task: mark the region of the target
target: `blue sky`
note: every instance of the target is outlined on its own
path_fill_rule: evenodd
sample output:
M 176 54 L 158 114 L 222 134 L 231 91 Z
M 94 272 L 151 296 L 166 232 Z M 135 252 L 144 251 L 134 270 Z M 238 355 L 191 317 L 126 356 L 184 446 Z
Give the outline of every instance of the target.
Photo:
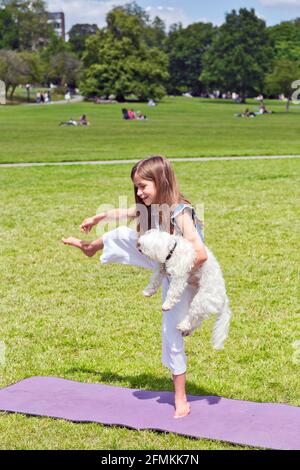
M 265 20 L 268 25 L 272 25 L 284 20 L 292 19 L 300 15 L 300 0 L 239 0 L 235 1 L 227 0 L 138 0 L 137 3 L 147 11 L 152 16 L 158 15 L 166 22 L 167 26 L 175 22 L 182 22 L 185 26 L 191 23 L 199 21 L 208 21 L 218 25 L 224 21 L 225 16 L 225 12 L 244 7 L 250 8 L 254 8 L 259 16 Z M 105 25 L 105 17 L 108 11 L 115 5 L 128 3 L 128 0 L 47 0 L 49 11 L 64 11 L 66 15 L 67 31 L 73 24 L 86 22 L 91 23 L 97 23 L 100 27 Z

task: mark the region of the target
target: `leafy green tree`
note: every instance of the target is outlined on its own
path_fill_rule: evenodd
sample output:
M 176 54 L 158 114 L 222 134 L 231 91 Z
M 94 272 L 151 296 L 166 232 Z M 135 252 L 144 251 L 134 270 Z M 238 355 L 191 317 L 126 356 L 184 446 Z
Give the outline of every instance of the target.
M 52 33 L 48 42 L 41 52 L 41 58 L 45 63 L 49 64 L 51 59 L 53 56 L 63 52 L 71 52 L 69 44 L 64 41 L 61 37 L 59 37 L 54 33 Z
M 217 29 L 211 23 L 195 23 L 184 29 L 181 25 L 175 26 L 170 31 L 166 44 L 166 50 L 169 56 L 169 68 L 170 78 L 168 84 L 168 92 L 171 94 L 180 94 L 183 92 L 190 91 L 195 95 L 199 95 L 203 90 L 203 86 L 199 79 L 203 69 L 203 56 L 210 46 Z
M 3 7 L 2 8 L 0 3 L 0 49 L 11 49 L 16 50 L 19 46 L 19 37 L 18 28 L 13 16 L 12 12 L 7 8 Z
M 1 31 L 4 37 L 4 41 L 7 47 L 22 50 L 36 50 L 43 47 L 48 40 L 51 28 L 48 24 L 48 17 L 46 9 L 46 4 L 44 0 L 0 0 L 0 6 L 5 12 L 8 18 L 11 17 L 15 25 L 15 30 L 10 23 L 8 25 L 8 29 Z M 15 32 L 17 32 L 17 37 L 16 39 Z
M 218 88 L 226 91 L 230 90 L 240 93 L 243 102 L 245 97 L 262 91 L 263 89 L 265 75 L 270 68 L 273 57 L 273 51 L 270 41 L 265 22 L 257 17 L 254 10 L 240 9 L 238 13 L 234 10 L 226 15 L 226 21 L 219 29 L 211 46 L 205 54 L 203 62 L 204 70 L 201 75 L 201 79 L 206 86 L 210 89 Z
M 134 2 L 122 6 L 118 6 L 113 9 L 106 15 L 107 29 L 116 39 L 120 39 L 123 37 L 129 38 L 134 46 L 139 47 L 141 41 L 145 40 L 145 34 L 149 21 L 149 17 L 145 11 Z
M 115 94 L 118 101 L 124 101 L 126 96 L 133 94 L 136 95 L 139 100 L 144 101 L 150 98 L 161 99 L 165 93 L 165 89 L 164 85 L 168 77 L 167 67 L 168 63 L 166 54 L 155 48 L 149 48 L 143 44 L 137 49 L 133 49 L 131 40 L 125 37 L 121 39 L 117 39 L 110 35 L 105 34 L 103 39 L 98 38 L 98 60 L 88 67 L 85 73 L 85 77 L 81 84 L 81 89 L 84 95 L 89 96 L 106 95 Z M 95 49 L 96 38 L 91 43 L 88 39 L 88 48 Z
M 114 94 L 119 101 L 124 101 L 126 96 L 133 94 L 140 100 L 144 101 L 151 97 L 158 99 L 165 95 L 165 84 L 168 78 L 168 59 L 166 54 L 158 48 L 148 46 L 146 40 L 148 16 L 135 3 L 120 7 L 116 7 L 107 14 L 107 27 L 97 33 L 86 41 L 86 50 L 83 59 L 86 70 L 80 87 L 82 92 L 86 96 L 93 96 Z
M 53 61 L 56 65 L 57 62 L 63 62 L 62 57 L 64 57 L 64 54 L 71 54 L 73 58 L 75 58 L 73 53 L 71 53 L 70 48 L 69 44 L 64 41 L 61 37 L 59 37 L 54 33 L 52 33 L 49 41 L 46 47 L 40 52 L 40 56 L 42 65 L 44 71 L 44 75 L 43 82 L 48 84 L 52 81 L 58 84 L 61 80 L 56 66 L 53 71 Z M 60 59 L 52 61 L 55 58 L 60 58 Z M 61 75 L 65 75 L 64 74 L 63 70 Z M 78 59 L 77 55 L 76 57 L 77 61 Z
M 60 87 L 69 86 L 75 87 L 78 83 L 81 77 L 82 65 L 81 61 L 77 57 L 74 53 L 63 51 L 53 56 L 50 61 L 50 69 L 48 73 L 48 77 L 52 82 Z
M 29 67 L 24 58 L 22 58 L 21 54 L 15 51 L 5 50 L 0 50 L 0 80 L 4 81 L 6 85 L 6 96 L 7 98 L 10 90 L 10 99 L 13 99 L 14 93 L 17 86 L 21 84 L 25 84 L 28 80 L 30 72 Z
M 157 16 L 156 16 L 151 23 L 146 26 L 145 29 L 145 40 L 146 44 L 150 47 L 157 47 L 163 49 L 165 48 L 165 44 L 167 36 L 166 30 L 166 26 L 163 20 L 162 20 Z
M 145 42 L 149 47 L 162 47 L 166 36 L 166 27 L 164 22 L 157 16 L 151 21 L 150 17 L 147 12 L 134 1 L 133 2 L 113 8 L 108 14 L 106 19 L 108 28 L 113 32 L 116 37 L 121 37 L 124 35 L 131 38 L 134 44 L 138 43 L 141 41 Z
M 76 24 L 70 29 L 69 33 L 69 43 L 71 51 L 75 53 L 81 58 L 85 49 L 85 43 L 87 38 L 91 36 L 96 34 L 98 30 L 98 26 L 95 24 Z
M 38 52 L 24 51 L 20 53 L 20 56 L 26 64 L 28 69 L 27 74 L 27 78 L 26 82 L 30 84 L 39 84 L 45 81 L 45 67 Z
M 275 62 L 273 71 L 266 76 L 266 82 L 265 89 L 268 94 L 276 94 L 278 95 L 283 93 L 287 99 L 286 106 L 286 111 L 288 112 L 293 93 L 296 91 L 292 86 L 293 82 L 294 82 L 300 79 L 300 68 L 299 63 L 286 59 L 281 59 Z
M 284 21 L 277 25 L 268 28 L 268 32 L 271 39 L 274 45 L 275 60 L 279 60 L 284 59 L 295 61 L 300 61 L 300 26 L 299 21 L 296 20 L 292 21 Z

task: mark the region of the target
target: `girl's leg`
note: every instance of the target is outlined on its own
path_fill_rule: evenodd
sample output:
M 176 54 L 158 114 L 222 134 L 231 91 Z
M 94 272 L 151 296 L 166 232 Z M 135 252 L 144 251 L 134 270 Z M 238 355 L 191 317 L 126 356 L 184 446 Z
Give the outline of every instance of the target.
M 91 242 L 80 240 L 74 237 L 70 237 L 66 239 L 62 238 L 62 242 L 66 245 L 74 246 L 80 249 L 86 256 L 91 257 L 100 250 L 104 250 L 100 258 L 101 264 L 107 264 L 111 263 L 124 264 L 141 267 L 153 270 L 157 263 L 139 252 L 136 245 L 138 240 L 137 233 L 133 230 L 126 226 L 121 226 L 116 229 L 104 233 L 102 237 Z
M 82 240 L 80 240 L 74 237 L 70 237 L 66 239 L 63 238 L 62 241 L 65 245 L 68 245 L 76 247 L 82 250 L 82 251 L 86 256 L 90 257 L 94 256 L 96 252 L 103 249 L 104 245 L 102 238 L 94 240 L 95 241 L 90 242 Z
M 184 351 L 184 346 L 182 334 L 176 328 L 177 324 L 182 321 L 192 298 L 195 293 L 194 289 L 188 287 L 184 293 L 181 301 L 170 312 L 163 312 L 163 363 L 173 372 L 173 380 L 175 392 L 175 417 L 183 417 L 188 415 L 190 411 L 190 407 L 188 403 L 185 390 L 186 374 L 186 357 Z M 121 227 L 103 235 L 104 249 L 100 259 L 102 264 L 113 263 L 127 264 L 150 269 L 154 269 L 156 264 L 147 257 L 139 252 L 136 246 L 137 236 L 135 232 L 127 227 Z M 168 286 L 168 281 L 166 277 L 163 280 L 163 302 L 165 299 Z
M 177 326 L 184 318 L 189 308 L 190 303 L 196 291 L 192 286 L 187 286 L 179 303 L 174 306 L 170 311 L 163 312 L 162 333 L 162 346 L 163 364 L 170 369 L 172 373 L 175 393 L 175 407 L 176 409 L 174 417 L 178 418 L 187 416 L 190 411 L 190 407 L 187 401 L 185 385 L 186 385 L 186 355 L 184 349 L 184 339 L 181 333 L 177 330 Z M 165 300 L 169 284 L 168 278 L 163 278 L 163 302 Z
M 175 409 L 176 409 L 174 417 L 179 418 L 187 416 L 190 412 L 190 406 L 188 402 L 187 403 L 186 388 L 186 373 L 179 375 L 173 375 L 173 379 L 175 394 Z
M 138 237 L 137 232 L 126 226 L 121 226 L 116 229 L 105 233 L 102 238 L 104 245 L 103 253 L 100 257 L 101 264 L 105 264 L 114 263 L 142 267 L 146 269 L 154 270 L 157 264 L 157 263 L 138 251 L 137 246 Z

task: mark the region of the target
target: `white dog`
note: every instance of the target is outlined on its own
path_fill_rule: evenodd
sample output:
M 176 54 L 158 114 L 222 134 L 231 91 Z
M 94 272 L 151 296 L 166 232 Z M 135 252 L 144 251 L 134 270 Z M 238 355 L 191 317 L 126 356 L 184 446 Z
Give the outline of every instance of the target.
M 152 228 L 139 238 L 137 245 L 139 251 L 158 263 L 149 284 L 143 292 L 144 296 L 151 296 L 156 293 L 162 282 L 164 274 L 170 275 L 170 283 L 166 298 L 161 309 L 169 311 L 180 299 L 188 283 L 189 274 L 196 258 L 196 253 L 192 244 L 181 236 L 174 235 Z M 212 252 L 206 247 L 208 258 L 195 274 L 199 281 L 199 287 L 192 301 L 187 315 L 177 328 L 185 337 L 190 334 L 211 314 L 218 314 L 213 331 L 213 346 L 217 349 L 222 349 L 224 341 L 227 338 L 231 313 L 221 268 Z

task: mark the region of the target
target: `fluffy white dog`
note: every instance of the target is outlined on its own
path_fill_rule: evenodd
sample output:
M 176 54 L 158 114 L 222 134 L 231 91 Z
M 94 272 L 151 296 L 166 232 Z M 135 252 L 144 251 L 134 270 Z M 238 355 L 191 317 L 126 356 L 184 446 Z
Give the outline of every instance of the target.
M 174 235 L 152 228 L 139 238 L 137 245 L 139 251 L 158 263 L 149 284 L 143 292 L 144 296 L 151 296 L 156 293 L 160 286 L 164 275 L 170 275 L 170 283 L 166 298 L 161 309 L 169 311 L 180 299 L 188 283 L 189 274 L 195 261 L 196 253 L 192 244 L 181 236 Z M 195 275 L 199 280 L 199 287 L 192 301 L 187 315 L 176 328 L 185 336 L 189 336 L 210 314 L 218 314 L 213 331 L 213 345 L 215 349 L 222 349 L 224 341 L 227 338 L 231 313 L 222 272 L 219 264 L 211 251 L 206 247 L 208 258 Z

